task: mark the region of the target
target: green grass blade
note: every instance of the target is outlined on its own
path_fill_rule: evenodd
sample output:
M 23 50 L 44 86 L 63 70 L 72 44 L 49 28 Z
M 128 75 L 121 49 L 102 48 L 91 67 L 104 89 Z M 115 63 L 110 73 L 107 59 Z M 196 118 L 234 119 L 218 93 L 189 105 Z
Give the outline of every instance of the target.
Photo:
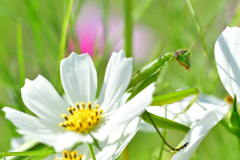
M 125 15 L 124 13 L 125 19 L 125 37 L 124 35 L 125 39 L 125 49 L 126 57 L 132 57 L 132 40 L 133 26 L 132 11 L 131 7 L 132 5 L 132 1 L 130 0 L 124 0 L 124 11 Z
M 67 11 L 65 15 L 64 20 L 62 26 L 61 36 L 60 40 L 59 51 L 59 60 L 58 58 L 59 65 L 60 67 L 60 63 L 63 58 L 64 58 L 64 54 L 66 45 L 66 38 L 67 28 L 71 13 L 72 9 L 72 7 L 74 0 L 70 0 L 68 4 Z M 58 88 L 61 93 L 62 91 L 61 82 L 59 81 L 59 77 L 57 77 L 56 82 L 58 82 Z M 59 69 L 60 71 L 60 68 Z
M 48 73 L 45 62 L 44 54 L 43 39 L 42 24 L 41 19 L 39 15 L 40 11 L 40 2 L 38 1 L 24 1 L 25 4 L 27 8 L 28 18 L 28 22 L 30 26 L 32 33 L 32 34 L 34 41 L 34 45 L 36 46 L 37 58 L 37 62 L 39 63 L 40 67 L 41 70 L 46 77 L 48 77 Z M 25 20 L 24 18 L 23 20 Z
M 54 154 L 55 152 L 53 148 L 52 149 L 44 150 L 35 151 L 19 152 L 4 152 L 0 153 L 0 158 L 2 158 L 10 156 L 27 156 L 42 155 L 47 155 Z
M 70 18 L 72 8 L 73 2 L 75 0 L 70 0 L 68 4 L 68 6 L 66 14 L 64 18 L 63 24 L 62 27 L 60 42 L 59 51 L 59 64 L 60 62 L 64 57 L 64 53 L 66 44 L 66 34 L 67 30 L 68 22 Z
M 200 23 L 194 9 L 190 0 L 187 0 L 187 3 L 191 13 L 194 18 L 194 19 L 196 23 L 197 28 L 201 37 L 201 38 L 203 45 L 204 55 L 207 56 L 207 51 L 204 39 L 202 32 L 202 27 L 201 29 Z
M 34 155 L 26 156 L 18 157 L 17 160 L 40 160 L 44 159 L 50 155 L 50 154 L 54 154 L 55 153 L 53 148 L 44 144 L 39 144 L 39 145 L 30 150 L 31 151 L 44 151 L 49 150 L 47 151 L 51 153 L 49 154 L 35 155 L 33 156 Z
M 18 20 L 17 29 L 17 39 L 18 55 L 18 66 L 19 70 L 20 84 L 22 87 L 24 84 L 25 75 L 24 62 L 22 44 L 22 24 L 20 19 Z

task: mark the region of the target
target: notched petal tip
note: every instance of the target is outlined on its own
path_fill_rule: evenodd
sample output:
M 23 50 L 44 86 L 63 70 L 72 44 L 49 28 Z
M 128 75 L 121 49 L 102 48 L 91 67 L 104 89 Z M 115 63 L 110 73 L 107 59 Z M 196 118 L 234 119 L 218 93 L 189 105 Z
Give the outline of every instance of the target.
M 11 108 L 6 106 L 5 105 L 2 109 L 2 111 L 6 113 L 10 110 L 11 110 Z
M 38 74 L 38 76 L 33 80 L 31 80 L 27 78 L 25 78 L 25 83 L 23 87 L 21 89 L 21 93 L 22 91 L 22 90 L 28 86 L 30 84 L 34 82 L 39 81 L 46 80 L 42 75 Z

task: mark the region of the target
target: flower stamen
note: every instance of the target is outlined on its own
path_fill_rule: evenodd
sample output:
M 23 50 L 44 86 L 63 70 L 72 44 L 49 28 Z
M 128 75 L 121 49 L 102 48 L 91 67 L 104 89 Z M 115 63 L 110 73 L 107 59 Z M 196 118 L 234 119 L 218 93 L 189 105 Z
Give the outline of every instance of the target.
M 228 103 L 233 104 L 234 100 L 230 95 L 227 95 L 224 99 L 223 97 L 224 101 L 226 101 Z
M 63 158 L 61 160 L 82 160 L 83 156 L 84 155 L 81 155 L 77 156 L 78 152 L 76 151 L 72 151 L 74 152 L 64 150 L 62 153 L 63 154 Z M 60 160 L 58 158 L 55 158 L 55 160 Z
M 72 115 L 67 116 L 66 114 L 62 114 L 61 117 L 65 119 L 65 122 L 59 124 L 60 126 L 66 128 L 64 129 L 69 130 L 81 133 L 82 132 L 87 132 L 99 123 L 102 116 L 103 110 L 104 109 L 100 109 L 99 111 L 99 105 L 94 105 L 92 106 L 91 102 L 88 102 L 87 104 L 87 108 L 85 108 L 85 103 L 83 102 L 81 102 L 81 107 L 82 105 L 81 109 L 78 102 L 76 104 L 76 108 L 74 105 L 71 109 L 70 107 L 67 109 L 70 113 Z

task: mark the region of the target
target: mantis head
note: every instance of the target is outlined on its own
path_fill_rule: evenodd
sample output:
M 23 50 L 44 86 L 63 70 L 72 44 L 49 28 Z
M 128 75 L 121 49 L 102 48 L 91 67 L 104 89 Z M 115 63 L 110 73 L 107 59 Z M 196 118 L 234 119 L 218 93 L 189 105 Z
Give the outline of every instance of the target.
M 176 60 L 179 64 L 180 65 L 184 67 L 187 71 L 190 71 L 191 70 L 190 55 L 190 51 L 189 53 L 187 49 L 181 49 L 177 50 L 174 54 L 174 56 Z

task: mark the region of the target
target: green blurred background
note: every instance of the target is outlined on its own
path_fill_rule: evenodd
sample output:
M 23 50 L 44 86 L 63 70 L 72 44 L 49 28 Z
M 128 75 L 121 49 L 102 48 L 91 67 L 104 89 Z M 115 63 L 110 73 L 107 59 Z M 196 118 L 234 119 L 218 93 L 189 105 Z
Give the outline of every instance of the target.
M 0 108 L 7 106 L 30 113 L 23 103 L 21 97 L 20 89 L 24 84 L 21 74 L 26 78 L 33 80 L 40 74 L 47 78 L 54 86 L 60 94 L 63 94 L 59 73 L 59 49 L 61 33 L 64 16 L 66 13 L 68 0 L 32 0 L 18 1 L 0 0 L 0 55 L 1 59 L 0 68 Z M 156 94 L 164 94 L 173 92 L 177 89 L 192 87 L 196 87 L 203 93 L 212 94 L 222 99 L 227 94 L 219 78 L 216 67 L 213 50 L 215 41 L 226 26 L 239 26 L 240 22 L 240 9 L 238 3 L 232 0 L 200 0 L 202 1 L 193 0 L 192 3 L 199 20 L 202 29 L 206 28 L 220 15 L 219 19 L 204 33 L 205 43 L 208 55 L 205 57 L 203 51 L 203 42 L 199 39 L 191 52 L 192 71 L 188 72 L 186 71 L 176 63 L 172 63 L 164 67 L 158 81 L 158 86 Z M 146 54 L 144 60 L 134 60 L 134 71 L 140 67 L 158 57 L 168 52 L 173 52 L 179 49 L 188 49 L 194 41 L 199 35 L 194 18 L 185 0 L 131 0 L 132 4 L 130 9 L 135 17 L 134 26 L 139 26 L 143 25 L 153 35 L 153 39 L 149 40 L 152 43 L 145 43 L 138 47 L 147 47 L 151 49 Z M 221 124 L 217 124 L 203 141 L 192 157 L 193 160 L 228 160 L 239 159 L 239 152 L 238 139 L 226 131 Z M 102 19 L 107 22 L 113 11 L 120 18 L 124 19 L 124 2 L 119 0 L 113 1 L 108 0 L 98 1 L 77 1 L 75 0 L 67 33 L 66 39 L 76 39 L 75 28 L 76 20 L 87 3 L 94 3 L 102 12 Z M 133 139 L 128 147 L 130 160 L 146 160 L 155 159 L 159 153 L 162 140 L 154 133 L 147 133 L 139 132 Z M 10 150 L 10 138 L 18 136 L 13 125 L 4 118 L 4 113 L 0 110 L 0 152 Z M 112 47 L 111 40 L 105 48 L 103 56 L 95 57 L 94 62 L 98 69 L 99 87 L 100 88 L 108 58 Z M 24 74 L 19 72 L 19 67 L 18 56 L 20 51 L 17 44 L 17 27 L 20 21 L 22 25 L 22 45 L 24 65 Z M 173 146 L 178 144 L 185 135 L 182 133 L 171 132 L 167 134 L 167 141 Z M 66 44 L 65 56 L 70 55 L 70 50 Z M 171 154 L 164 152 L 164 160 Z M 132 53 L 136 58 L 139 53 Z M 92 9 L 88 9 L 89 15 Z M 121 155 L 118 159 L 122 159 Z

